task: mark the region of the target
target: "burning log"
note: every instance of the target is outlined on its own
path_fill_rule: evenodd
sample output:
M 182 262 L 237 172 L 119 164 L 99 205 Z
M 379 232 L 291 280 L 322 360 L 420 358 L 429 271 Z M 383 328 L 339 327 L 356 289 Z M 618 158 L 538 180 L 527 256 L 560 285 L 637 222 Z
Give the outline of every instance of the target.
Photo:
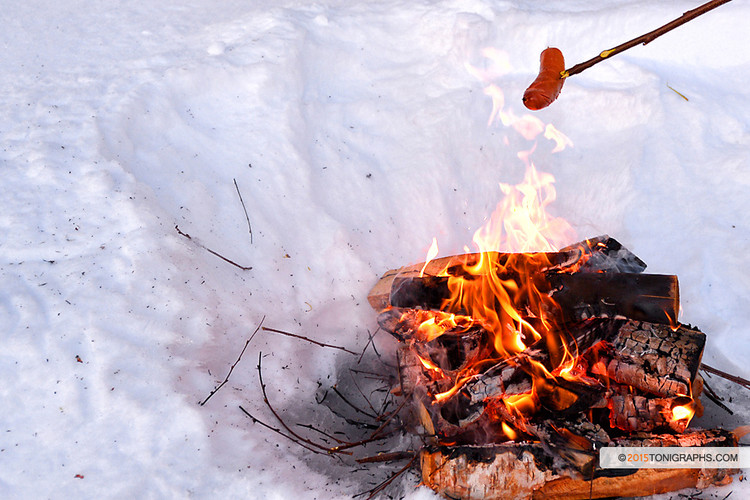
M 511 442 L 490 446 L 433 447 L 423 451 L 420 458 L 423 483 L 438 493 L 450 498 L 499 500 L 507 498 L 528 499 L 575 499 L 646 496 L 692 487 L 702 489 L 711 485 L 728 484 L 736 471 L 729 469 L 636 469 L 630 470 L 594 469 L 588 477 L 582 476 L 577 470 L 558 461 L 546 451 L 541 443 L 520 443 Z M 737 439 L 733 432 L 718 430 L 694 430 L 678 436 L 667 434 L 641 434 L 612 440 L 612 446 L 696 446 L 729 447 L 737 446 Z
M 554 270 L 561 272 L 604 272 L 641 273 L 646 267 L 645 263 L 614 239 L 604 235 L 566 247 L 557 252 L 526 254 L 506 254 L 495 252 L 484 254 L 466 254 L 441 258 L 386 271 L 368 295 L 368 301 L 375 310 L 381 311 L 391 305 L 391 294 L 394 289 L 394 281 L 397 277 L 402 279 L 437 276 L 444 274 L 455 274 L 459 269 L 476 265 L 483 255 L 493 261 L 502 264 L 506 263 L 511 256 L 528 260 L 546 263 L 538 268 L 539 272 Z
M 579 498 L 650 494 L 723 481 L 731 472 L 710 470 L 691 473 L 642 470 L 618 476 L 597 469 L 598 448 L 626 443 L 620 435 L 630 438 L 629 447 L 658 440 L 661 446 L 713 445 L 728 437 L 720 431 L 686 432 L 691 418 L 702 411 L 699 399 L 703 384 L 698 372 L 706 339 L 701 331 L 675 323 L 680 303 L 676 276 L 640 274 L 647 266 L 615 241 L 604 236 L 550 253 L 508 254 L 493 252 L 444 258 L 386 273 L 370 294 L 371 305 L 382 311 L 377 322 L 399 340 L 398 356 L 400 392 L 411 403 L 411 427 L 431 448 L 420 455 L 424 483 L 451 498 Z
M 563 321 L 579 321 L 591 318 L 624 318 L 655 323 L 675 324 L 679 308 L 679 289 L 677 276 L 622 273 L 585 273 L 563 274 L 546 272 L 533 278 L 538 291 L 548 295 L 556 304 Z M 393 279 L 389 305 L 397 307 L 422 307 L 439 310 L 451 296 L 449 285 L 450 277 L 423 276 L 419 277 L 397 277 Z M 528 308 L 530 304 L 521 302 L 515 305 L 520 309 Z

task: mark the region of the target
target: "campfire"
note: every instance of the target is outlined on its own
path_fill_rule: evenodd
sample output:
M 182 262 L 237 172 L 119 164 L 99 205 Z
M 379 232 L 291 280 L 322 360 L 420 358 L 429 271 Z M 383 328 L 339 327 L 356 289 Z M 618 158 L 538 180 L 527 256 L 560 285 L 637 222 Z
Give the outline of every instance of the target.
M 730 472 L 726 469 L 702 470 L 693 473 L 676 470 L 644 471 L 624 477 L 604 477 L 597 468 L 597 450 L 604 446 L 736 446 L 734 435 L 722 430 L 687 430 L 692 417 L 703 412 L 699 399 L 703 382 L 698 372 L 706 336 L 697 329 L 676 323 L 680 300 L 676 276 L 642 274 L 647 265 L 613 239 L 603 235 L 553 252 L 523 253 L 482 252 L 434 260 L 385 273 L 369 295 L 370 304 L 380 312 L 378 323 L 399 341 L 398 366 L 401 396 L 412 399 L 412 432 L 422 434 L 431 447 L 421 455 L 423 483 L 452 498 L 550 498 L 634 496 L 723 482 Z
M 627 476 L 598 468 L 598 450 L 607 446 L 736 446 L 736 437 L 725 430 L 689 430 L 690 419 L 702 412 L 700 399 L 703 383 L 698 371 L 707 336 L 698 329 L 678 323 L 679 289 L 677 276 L 644 273 L 646 264 L 614 239 L 603 235 L 555 250 L 547 233 L 567 238 L 571 231 L 564 221 L 547 217 L 544 207 L 555 195 L 532 165 L 522 186 L 504 186 L 505 198 L 488 224 L 473 237 L 479 252 L 436 259 L 438 248 L 434 241 L 426 262 L 386 272 L 369 294 L 369 302 L 379 313 L 378 324 L 397 339 L 399 394 L 410 401 L 410 429 L 428 443 L 420 458 L 423 483 L 450 498 L 593 498 L 617 496 L 637 496 L 731 481 L 729 469 L 642 469 Z M 493 249 L 513 245 L 522 251 L 500 252 Z

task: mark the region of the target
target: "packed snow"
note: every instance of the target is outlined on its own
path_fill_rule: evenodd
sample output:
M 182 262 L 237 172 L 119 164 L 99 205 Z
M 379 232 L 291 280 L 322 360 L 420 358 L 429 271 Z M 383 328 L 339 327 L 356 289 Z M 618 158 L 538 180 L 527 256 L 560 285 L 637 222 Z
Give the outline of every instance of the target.
M 361 352 L 378 325 L 366 295 L 383 271 L 422 260 L 434 236 L 443 256 L 461 253 L 503 197 L 499 184 L 519 184 L 525 172 L 524 151 L 539 171 L 554 175 L 557 198 L 547 210 L 571 223 L 579 239 L 609 233 L 650 265 L 647 272 L 679 275 L 683 322 L 699 326 L 708 336 L 703 362 L 750 379 L 750 266 L 750 36 L 747 29 L 750 5 L 740 0 L 727 4 L 644 46 L 639 46 L 568 79 L 557 102 L 532 117 L 564 134 L 568 147 L 524 129 L 523 91 L 538 73 L 539 53 L 549 45 L 561 48 L 569 66 L 668 22 L 699 2 L 458 0 L 428 1 L 220 1 L 100 2 L 33 0 L 6 4 L 0 11 L 0 166 L 0 323 L 3 414 L 0 418 L 0 496 L 7 498 L 346 498 L 370 488 L 401 465 L 380 465 L 354 474 L 352 465 L 306 451 L 249 419 L 238 407 L 274 424 L 259 388 L 256 366 L 262 352 L 264 380 L 275 407 L 294 422 L 310 417 L 321 428 L 346 430 L 346 423 L 315 401 L 322 388 L 334 385 L 354 356 L 260 329 L 237 363 L 242 348 L 259 324 Z M 735 412 L 732 417 L 707 401 L 703 425 L 746 426 L 750 412 L 748 391 L 713 377 L 710 382 Z M 402 476 L 387 492 L 413 499 L 436 498 L 411 475 Z M 736 477 L 732 485 L 707 490 L 703 498 L 749 495 L 750 487 Z M 488 84 L 502 90 L 504 120 L 493 116 Z M 374 342 L 382 357 L 393 351 L 393 341 L 382 334 Z M 229 382 L 200 406 L 234 364 Z

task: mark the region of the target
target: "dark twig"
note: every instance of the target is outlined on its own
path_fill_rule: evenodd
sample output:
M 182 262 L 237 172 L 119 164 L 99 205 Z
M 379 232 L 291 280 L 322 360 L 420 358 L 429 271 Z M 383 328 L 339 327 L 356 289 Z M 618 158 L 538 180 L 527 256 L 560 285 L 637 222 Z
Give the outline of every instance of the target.
M 332 447 L 334 448 L 327 447 L 303 437 L 294 432 L 284 421 L 272 406 L 268 398 L 266 387 L 263 381 L 261 364 L 262 358 L 262 352 L 259 352 L 259 356 L 257 368 L 259 380 L 264 401 L 264 402 L 281 426 L 293 437 L 303 443 L 328 453 L 339 453 L 351 455 L 351 452 L 345 451 L 342 446 Z
M 587 61 L 576 65 L 562 73 L 563 78 L 577 74 L 602 61 L 622 52 L 639 44 L 646 45 L 658 37 L 719 6 L 732 0 L 712 0 L 696 8 L 686 12 L 680 17 L 650 32 L 608 50 L 603 51 L 597 56 Z
M 362 464 L 369 463 L 390 462 L 407 459 L 412 459 L 416 452 L 412 451 L 396 451 L 398 452 L 383 453 L 373 456 L 357 459 L 356 458 L 356 462 Z
M 302 424 L 298 423 L 297 426 L 305 428 L 311 430 L 320 434 L 325 437 L 333 440 L 340 444 L 346 444 L 347 442 L 336 437 L 324 431 L 317 428 L 310 424 Z
M 338 395 L 341 400 L 357 412 L 362 414 L 368 417 L 373 419 L 377 419 L 378 417 L 363 410 L 349 401 L 338 389 L 335 385 L 331 388 L 337 396 Z
M 371 344 L 373 345 L 373 349 L 376 354 L 377 354 L 379 358 L 380 356 L 375 347 L 374 341 L 373 340 L 375 335 L 380 331 L 380 327 L 377 328 L 373 334 L 370 334 L 369 329 L 368 332 L 368 341 L 364 347 L 362 351 L 358 360 L 357 364 L 361 363 L 361 362 L 366 351 L 368 346 Z
M 194 239 L 188 234 L 183 232 L 179 229 L 178 225 L 175 225 L 175 229 L 177 233 L 186 238 L 192 241 L 197 245 L 213 255 L 238 268 L 242 270 L 250 270 L 253 268 L 250 266 L 243 266 L 227 258 L 215 251 L 207 247 L 198 241 Z
M 250 414 L 250 413 L 241 406 L 238 406 L 240 410 L 255 423 L 257 423 L 270 430 L 290 440 L 296 444 L 314 453 L 319 454 L 327 454 L 319 450 L 313 448 L 285 433 L 279 429 L 267 424 L 259 419 Z
M 410 399 L 405 397 L 401 404 L 387 416 L 383 423 L 376 429 L 373 432 L 368 438 L 357 442 L 350 443 L 340 446 L 334 448 L 334 450 L 343 450 L 380 440 L 393 434 L 398 428 L 384 435 L 381 435 L 387 426 L 406 404 Z
M 231 365 L 229 370 L 224 380 L 215 388 L 211 392 L 200 404 L 200 406 L 204 406 L 210 398 L 224 386 L 228 381 L 234 369 L 240 361 L 245 351 L 249 344 L 253 339 L 260 329 L 265 319 L 265 315 L 263 317 L 258 325 L 246 342 L 239 355 L 236 361 Z
M 353 355 L 357 355 L 358 354 L 343 347 L 324 343 L 311 339 L 307 337 L 276 329 L 267 327 L 262 327 L 263 330 L 284 335 L 306 341 L 322 347 L 332 348 L 341 350 Z
M 731 415 L 733 415 L 733 411 L 725 405 L 723 404 L 723 400 L 713 389 L 708 383 L 707 378 L 703 376 L 703 394 L 705 394 L 708 399 Z M 710 376 L 707 372 L 705 375 Z
M 360 388 L 351 372 L 349 374 L 353 384 L 362 397 L 363 397 L 374 414 L 378 414 L 377 410 L 375 409 L 369 399 Z
M 708 373 L 714 374 L 718 376 L 742 386 L 750 390 L 750 381 L 740 377 L 726 373 L 703 363 L 700 366 L 701 369 Z
M 355 495 L 354 497 L 360 496 L 368 494 L 367 500 L 369 500 L 373 498 L 379 493 L 389 486 L 394 480 L 403 474 L 411 468 L 416 461 L 419 456 L 419 453 L 414 453 L 413 457 L 409 461 L 404 467 L 400 469 L 385 480 L 379 484 L 374 488 L 368 491 Z
M 246 207 L 239 189 L 236 179 L 233 179 L 234 184 L 246 218 L 250 237 L 250 243 L 253 244 L 253 235 L 250 221 Z

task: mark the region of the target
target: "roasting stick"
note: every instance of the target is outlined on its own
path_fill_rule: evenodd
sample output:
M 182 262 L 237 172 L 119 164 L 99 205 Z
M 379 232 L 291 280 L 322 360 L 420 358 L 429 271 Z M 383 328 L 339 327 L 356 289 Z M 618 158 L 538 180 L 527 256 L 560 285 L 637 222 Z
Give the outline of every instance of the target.
M 721 5 L 727 3 L 732 0 L 712 0 L 702 5 L 684 13 L 678 18 L 654 30 L 608 50 L 603 51 L 596 56 L 584 62 L 578 64 L 568 69 L 562 69 L 556 77 L 549 69 L 557 69 L 558 65 L 564 64 L 562 53 L 557 57 L 551 59 L 549 51 L 558 50 L 549 48 L 542 52 L 540 73 L 524 94 L 523 102 L 529 109 L 536 110 L 549 106 L 558 96 L 566 78 L 579 73 L 600 62 L 639 44 L 646 45 L 658 37 Z

